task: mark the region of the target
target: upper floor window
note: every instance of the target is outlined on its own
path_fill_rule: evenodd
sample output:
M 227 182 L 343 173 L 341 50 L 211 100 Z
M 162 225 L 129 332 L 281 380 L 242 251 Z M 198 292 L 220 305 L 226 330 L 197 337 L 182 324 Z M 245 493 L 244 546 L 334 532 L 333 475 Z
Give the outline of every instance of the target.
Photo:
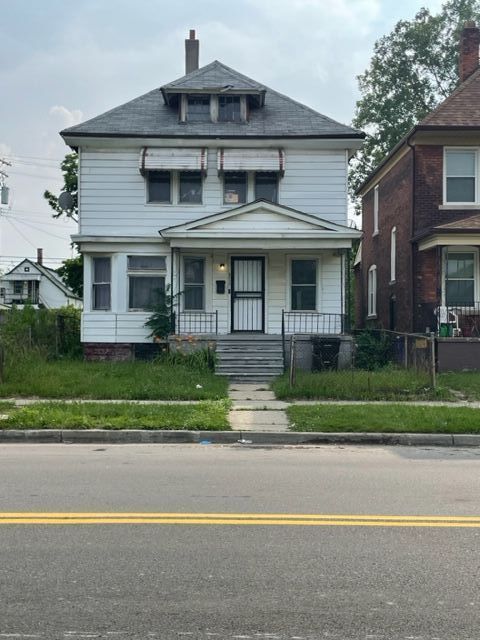
M 225 172 L 224 177 L 224 204 L 241 204 L 247 202 L 247 172 Z
M 179 203 L 202 204 L 202 179 L 201 172 L 196 172 L 193 171 L 189 172 L 179 172 Z
M 391 244 L 390 267 L 390 281 L 393 282 L 396 280 L 396 240 L 397 230 L 394 226 L 391 231 Z
M 379 185 L 374 186 L 374 193 L 373 198 L 374 196 L 373 209 L 373 235 L 378 234 L 379 230 L 378 218 L 379 216 Z
M 274 172 L 255 172 L 255 199 L 264 199 L 275 203 L 278 202 L 278 173 Z
M 202 204 L 203 179 L 201 171 L 159 171 L 151 170 L 146 172 L 147 188 L 147 202 L 154 204 Z
M 369 269 L 368 274 L 368 316 L 376 316 L 377 310 L 377 270 L 376 265 L 372 265 Z
M 221 95 L 218 99 L 218 122 L 241 122 L 241 101 L 239 96 L 229 96 Z
M 211 122 L 210 107 L 210 96 L 194 95 L 190 95 L 187 99 L 187 121 L 192 122 Z
M 477 189 L 477 149 L 445 149 L 445 185 L 444 190 L 446 203 L 475 203 L 477 199 L 476 195 Z
M 154 203 L 162 203 L 166 204 L 171 203 L 171 171 L 148 171 L 147 176 L 148 193 L 147 197 L 149 202 Z

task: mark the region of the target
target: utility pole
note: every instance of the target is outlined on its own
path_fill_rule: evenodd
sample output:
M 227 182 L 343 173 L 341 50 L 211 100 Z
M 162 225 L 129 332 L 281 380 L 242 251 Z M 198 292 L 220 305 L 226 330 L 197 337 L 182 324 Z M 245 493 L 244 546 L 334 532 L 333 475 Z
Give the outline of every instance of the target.
M 0 207 L 7 206 L 9 202 L 9 188 L 7 184 L 8 174 L 6 171 L 7 167 L 11 166 L 11 163 L 3 158 L 0 158 Z

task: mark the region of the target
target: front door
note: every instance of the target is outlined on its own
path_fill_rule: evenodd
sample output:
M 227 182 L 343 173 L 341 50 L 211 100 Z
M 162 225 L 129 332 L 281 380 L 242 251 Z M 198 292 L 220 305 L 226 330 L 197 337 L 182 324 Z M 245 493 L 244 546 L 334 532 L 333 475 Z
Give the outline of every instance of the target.
M 265 271 L 264 257 L 232 257 L 232 265 L 231 272 L 232 276 L 231 289 L 232 318 L 231 325 L 232 332 L 264 332 Z

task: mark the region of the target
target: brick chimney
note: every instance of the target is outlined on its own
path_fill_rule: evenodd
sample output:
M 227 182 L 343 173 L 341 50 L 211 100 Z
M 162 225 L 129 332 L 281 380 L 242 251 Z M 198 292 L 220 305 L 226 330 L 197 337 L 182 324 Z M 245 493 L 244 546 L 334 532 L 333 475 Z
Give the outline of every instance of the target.
M 480 30 L 473 21 L 466 21 L 460 36 L 459 61 L 459 74 L 460 82 L 464 82 L 472 73 L 478 69 L 479 65 Z
M 43 265 L 43 248 L 37 248 L 37 264 L 42 265 Z
M 199 68 L 199 40 L 195 38 L 195 30 L 191 29 L 189 32 L 189 39 L 185 39 L 185 73 L 187 74 Z

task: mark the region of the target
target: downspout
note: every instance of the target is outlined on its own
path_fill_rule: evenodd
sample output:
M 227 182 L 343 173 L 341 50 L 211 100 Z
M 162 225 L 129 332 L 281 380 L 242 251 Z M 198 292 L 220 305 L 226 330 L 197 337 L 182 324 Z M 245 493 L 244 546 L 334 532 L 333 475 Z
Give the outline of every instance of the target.
M 415 129 L 407 138 L 406 143 L 412 151 L 412 178 L 411 209 L 410 242 L 411 247 L 410 254 L 410 271 L 411 275 L 410 298 L 410 307 L 411 311 L 410 318 L 411 323 L 410 330 L 414 331 L 415 303 L 415 284 L 414 261 L 413 257 L 414 253 L 414 245 L 411 241 L 414 237 L 415 227 L 416 195 L 416 159 L 415 146 L 411 144 L 410 140 L 415 133 Z

